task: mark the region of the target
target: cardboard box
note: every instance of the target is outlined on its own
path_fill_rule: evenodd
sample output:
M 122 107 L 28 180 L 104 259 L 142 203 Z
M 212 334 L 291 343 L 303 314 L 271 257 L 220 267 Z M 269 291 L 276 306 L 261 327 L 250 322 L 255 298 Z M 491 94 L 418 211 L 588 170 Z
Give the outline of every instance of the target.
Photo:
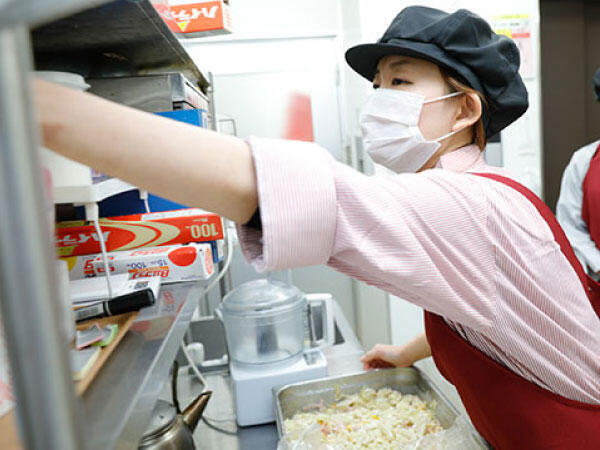
M 84 255 L 60 258 L 68 262 L 70 269 L 70 273 L 76 273 L 85 278 L 95 277 L 96 275 L 93 262 L 99 254 L 93 254 L 89 255 Z M 223 261 L 225 256 L 225 249 L 224 240 L 209 241 L 207 244 L 210 244 L 211 248 L 213 263 L 216 264 Z
M 111 274 L 129 274 L 130 279 L 145 278 L 155 276 L 161 276 L 163 283 L 202 280 L 210 278 L 214 272 L 213 258 L 210 244 L 197 244 L 193 243 L 188 245 L 163 246 L 144 249 L 108 253 L 108 266 Z M 69 279 L 74 280 L 105 275 L 105 270 L 101 254 L 64 258 L 69 268 Z
M 172 211 L 146 214 L 139 214 L 100 219 L 101 231 L 108 251 L 122 251 L 140 248 L 197 242 L 205 242 L 223 239 L 223 224 L 220 216 L 197 209 L 184 209 Z M 99 238 L 92 223 L 84 221 L 58 223 L 56 229 L 56 244 L 59 256 L 75 256 L 95 254 L 101 252 Z
M 215 241 L 210 241 L 211 248 L 213 255 L 213 262 L 216 263 L 222 262 L 224 260 L 225 252 L 225 245 L 224 240 L 219 240 Z
M 168 28 L 174 33 L 178 33 L 181 31 L 174 18 L 170 10 L 169 0 L 152 0 L 151 4 L 161 17 L 163 21 L 167 24 Z
M 187 38 L 194 38 L 222 34 L 228 34 L 232 32 L 232 24 L 230 7 L 227 0 L 206 1 L 174 0 L 169 1 L 171 17 L 177 25 L 178 29 L 173 31 L 179 36 Z

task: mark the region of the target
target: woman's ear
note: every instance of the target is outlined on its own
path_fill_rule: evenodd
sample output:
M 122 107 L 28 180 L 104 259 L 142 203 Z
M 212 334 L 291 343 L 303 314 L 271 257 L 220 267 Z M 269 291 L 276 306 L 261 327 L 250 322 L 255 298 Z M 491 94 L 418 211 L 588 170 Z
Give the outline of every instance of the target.
M 480 119 L 482 112 L 482 106 L 480 97 L 475 93 L 466 93 L 459 101 L 459 106 L 455 118 L 455 122 L 452 127 L 452 131 L 456 131 L 468 128 L 474 124 Z

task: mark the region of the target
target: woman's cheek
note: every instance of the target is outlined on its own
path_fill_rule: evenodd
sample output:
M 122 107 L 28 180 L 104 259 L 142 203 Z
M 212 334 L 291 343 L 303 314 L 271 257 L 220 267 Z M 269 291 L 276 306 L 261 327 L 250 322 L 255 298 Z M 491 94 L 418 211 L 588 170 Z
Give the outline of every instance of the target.
M 441 118 L 436 114 L 428 112 L 422 112 L 419 122 L 419 128 L 425 140 L 434 140 L 441 136 L 438 132 L 438 125 Z
M 449 119 L 450 114 L 441 103 L 435 102 L 437 103 L 425 104 L 423 107 L 419 121 L 419 127 L 425 140 L 435 140 L 451 131 L 451 125 Z

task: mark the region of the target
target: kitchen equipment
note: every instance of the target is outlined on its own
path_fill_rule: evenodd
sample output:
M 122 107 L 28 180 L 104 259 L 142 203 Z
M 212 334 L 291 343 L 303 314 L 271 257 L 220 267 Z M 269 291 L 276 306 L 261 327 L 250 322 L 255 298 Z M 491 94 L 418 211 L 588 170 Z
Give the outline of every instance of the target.
M 149 112 L 160 112 L 195 109 L 200 110 L 206 119 L 208 108 L 208 100 L 205 94 L 199 90 L 197 86 L 180 73 L 173 72 L 151 75 L 98 78 L 91 78 L 86 81 L 91 85 L 90 92 L 105 98 L 139 109 Z
M 215 312 L 224 324 L 230 361 L 230 369 L 236 407 L 237 422 L 241 426 L 272 422 L 275 418 L 272 399 L 272 389 L 276 386 L 325 376 L 327 372 L 326 360 L 320 349 L 333 344 L 334 331 L 331 294 L 305 294 L 292 285 L 269 279 L 259 279 L 242 284 L 227 294 Z
M 325 377 L 327 373 L 327 362 L 321 350 L 317 349 L 303 351 L 298 358 L 267 364 L 247 365 L 231 362 L 230 367 L 230 374 L 233 381 L 233 391 L 236 410 L 236 419 L 239 426 L 246 426 L 267 423 L 275 421 L 275 413 L 273 405 L 273 388 L 292 383 Z
M 175 361 L 173 370 L 172 389 L 173 404 L 163 400 L 158 400 L 153 411 L 151 420 L 141 440 L 138 448 L 146 450 L 191 450 L 195 449 L 193 438 L 193 433 L 212 394 L 212 391 L 204 391 L 181 413 L 177 396 L 177 385 L 178 365 Z
M 311 346 L 321 348 L 328 347 L 334 345 L 335 339 L 335 329 L 333 313 L 333 298 L 331 294 L 327 293 L 313 293 L 311 294 L 306 294 L 308 318 L 307 322 L 308 336 Z
M 230 361 L 242 364 L 262 364 L 278 362 L 298 357 L 306 347 L 321 347 L 333 344 L 333 318 L 330 294 L 311 294 L 307 296 L 294 286 L 274 280 L 259 279 L 242 284 L 227 294 L 216 310 L 217 315 L 223 320 L 228 345 Z M 317 321 L 320 325 L 320 339 L 313 335 L 318 328 Z
M 386 387 L 396 390 L 404 394 L 414 394 L 434 406 L 434 415 L 445 429 L 451 427 L 459 415 L 458 411 L 422 371 L 414 367 L 389 369 L 375 370 L 348 375 L 320 379 L 287 385 L 274 390 L 274 399 L 278 431 L 280 438 L 284 439 L 286 434 L 283 425 L 284 420 L 290 418 L 297 412 L 305 412 L 307 407 L 317 405 L 322 402 L 326 405 L 335 402 L 340 396 L 354 394 L 359 392 L 366 387 L 377 390 Z M 470 436 L 461 437 L 471 441 L 477 448 L 486 449 L 491 448 L 469 423 Z

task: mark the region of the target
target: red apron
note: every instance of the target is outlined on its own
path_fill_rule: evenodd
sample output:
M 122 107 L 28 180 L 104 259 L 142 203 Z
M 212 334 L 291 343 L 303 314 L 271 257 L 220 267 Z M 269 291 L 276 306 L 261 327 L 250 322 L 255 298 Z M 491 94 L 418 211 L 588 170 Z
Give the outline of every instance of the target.
M 590 162 L 590 165 L 582 186 L 583 192 L 582 213 L 582 217 L 588 228 L 591 238 L 600 250 L 600 145 L 599 145 L 594 156 Z
M 463 339 L 448 326 L 442 317 L 425 311 L 425 329 L 435 363 L 442 375 L 455 386 L 473 423 L 482 436 L 496 449 L 546 449 L 575 450 L 600 449 L 600 405 L 587 404 L 565 398 L 528 381 L 498 363 Z M 576 272 L 596 312 L 600 318 L 600 285 L 586 275 L 576 257 L 565 235 L 549 208 L 534 194 L 513 180 L 493 174 L 477 174 L 505 184 L 517 190 L 532 202 L 549 225 L 558 244 Z

